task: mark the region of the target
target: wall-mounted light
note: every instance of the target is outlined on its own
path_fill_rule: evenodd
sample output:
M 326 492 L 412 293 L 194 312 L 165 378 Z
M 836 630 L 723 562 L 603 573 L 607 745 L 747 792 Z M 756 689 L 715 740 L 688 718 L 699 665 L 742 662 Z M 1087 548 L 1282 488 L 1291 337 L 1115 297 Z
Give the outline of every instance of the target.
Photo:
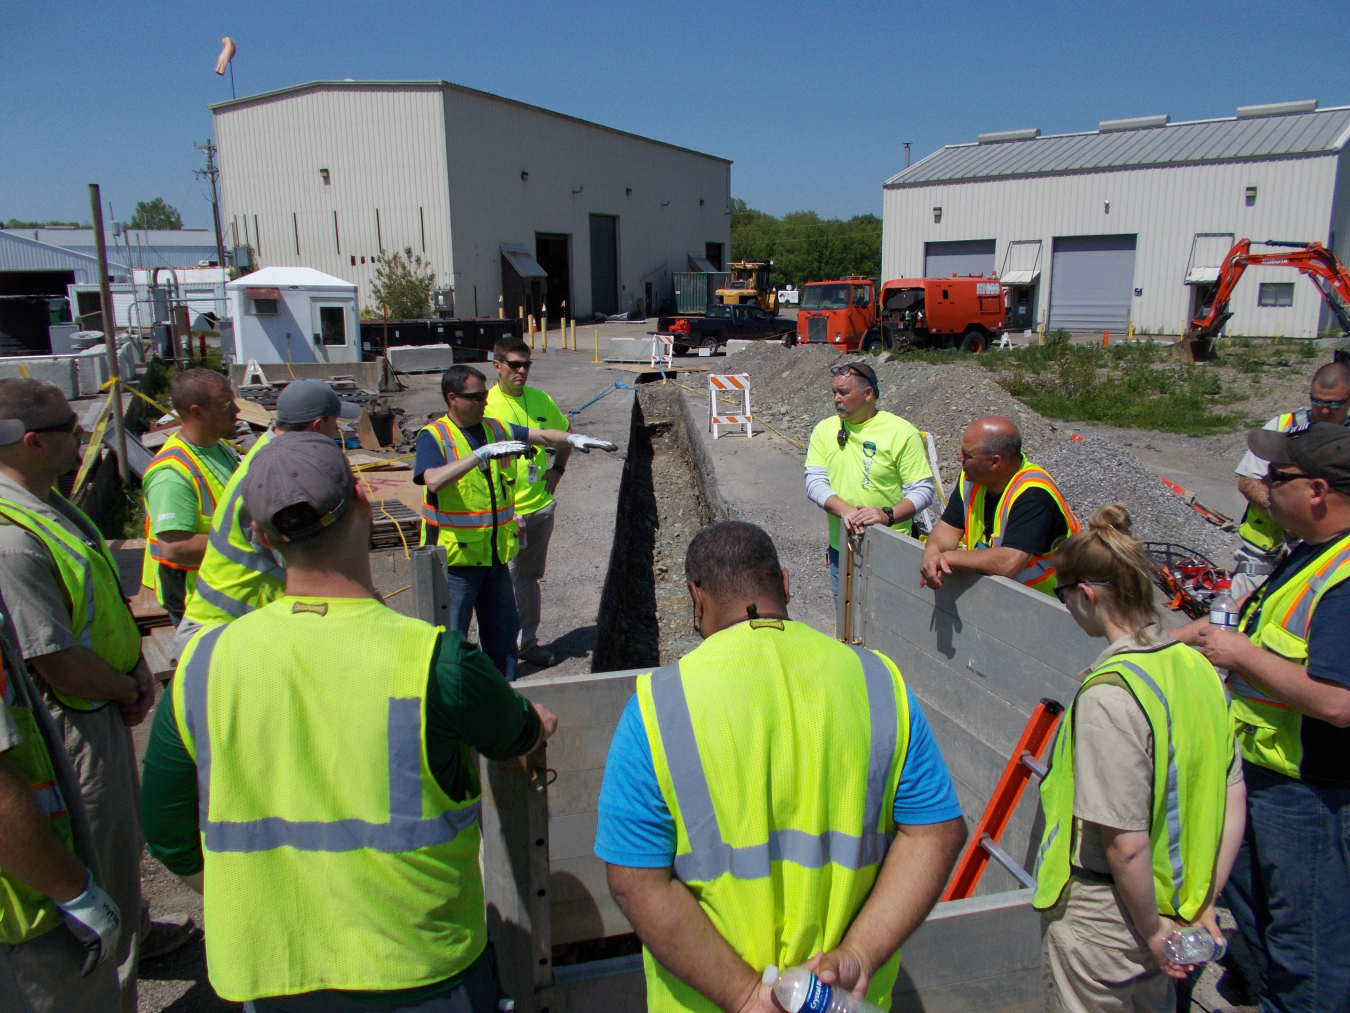
M 584 187 L 577 186 L 579 187 L 573 187 L 571 191 L 574 195 L 582 193 L 584 189 Z
M 529 175 L 528 171 L 521 170 L 520 177 L 522 181 L 528 181 Z
M 1109 215 L 1111 207 L 1109 198 L 1103 201 L 1104 213 L 1105 214 Z
M 1245 202 L 1246 206 L 1254 206 L 1256 202 L 1258 190 L 1257 186 L 1252 185 L 1245 188 Z
M 668 206 L 671 202 L 668 200 L 660 202 L 660 206 L 663 207 Z
M 326 168 L 320 168 L 319 173 L 324 185 L 330 185 L 330 171 Z
M 699 201 L 699 206 L 702 207 L 704 206 L 705 202 L 702 198 Z
M 934 223 L 940 223 L 941 221 L 943 208 L 939 206 L 934 206 L 932 209 Z

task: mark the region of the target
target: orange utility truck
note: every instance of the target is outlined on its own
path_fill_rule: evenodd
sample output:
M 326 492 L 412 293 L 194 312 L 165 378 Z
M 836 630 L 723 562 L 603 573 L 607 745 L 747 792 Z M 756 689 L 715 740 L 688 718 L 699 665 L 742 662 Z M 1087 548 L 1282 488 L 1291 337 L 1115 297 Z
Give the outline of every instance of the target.
M 844 352 L 936 346 L 978 353 L 986 349 L 1004 328 L 1004 295 L 997 277 L 967 277 L 898 279 L 885 281 L 878 300 L 874 281 L 855 277 L 808 284 L 803 288 L 796 335 L 788 336 L 792 342 L 829 343 Z

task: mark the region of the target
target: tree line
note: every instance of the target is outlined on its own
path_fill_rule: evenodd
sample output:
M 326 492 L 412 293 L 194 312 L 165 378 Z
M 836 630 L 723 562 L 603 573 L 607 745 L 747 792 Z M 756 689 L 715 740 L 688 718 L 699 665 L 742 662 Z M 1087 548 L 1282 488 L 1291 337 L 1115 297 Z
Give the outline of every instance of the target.
M 770 259 L 775 263 L 770 281 L 776 289 L 791 284 L 799 288 L 808 282 L 854 275 L 879 277 L 881 266 L 882 219 L 868 213 L 845 219 L 823 219 L 813 210 L 789 212 L 780 218 L 749 207 L 743 199 L 732 200 L 732 241 L 731 260 Z

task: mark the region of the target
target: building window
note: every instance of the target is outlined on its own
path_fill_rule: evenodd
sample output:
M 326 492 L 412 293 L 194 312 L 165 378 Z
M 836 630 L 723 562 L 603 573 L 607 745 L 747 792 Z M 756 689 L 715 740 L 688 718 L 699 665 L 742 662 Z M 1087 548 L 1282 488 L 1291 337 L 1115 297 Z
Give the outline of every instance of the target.
M 276 315 L 278 312 L 278 299 L 273 299 L 264 298 L 260 299 L 250 299 L 253 315 Z
M 1293 305 L 1294 283 L 1288 282 L 1284 283 L 1260 283 L 1258 305 L 1264 307 L 1289 307 Z

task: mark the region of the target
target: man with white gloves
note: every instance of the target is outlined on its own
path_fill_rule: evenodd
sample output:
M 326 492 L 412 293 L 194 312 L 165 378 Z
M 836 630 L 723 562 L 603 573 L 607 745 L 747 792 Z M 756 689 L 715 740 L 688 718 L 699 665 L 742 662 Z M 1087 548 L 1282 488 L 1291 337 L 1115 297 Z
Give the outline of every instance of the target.
M 487 395 L 485 374 L 468 365 L 453 365 L 442 375 L 441 386 L 447 413 L 423 428 L 418 437 L 413 481 L 424 486 L 422 545 L 443 545 L 447 551 L 450 627 L 467 633 L 471 614 L 477 614 L 481 647 L 508 681 L 514 681 L 518 647 L 519 620 L 508 566 L 519 550 L 514 508 L 517 476 L 516 459 L 535 445 L 589 453 L 591 449 L 616 450 L 616 444 L 559 430 L 529 428 L 484 417 Z

